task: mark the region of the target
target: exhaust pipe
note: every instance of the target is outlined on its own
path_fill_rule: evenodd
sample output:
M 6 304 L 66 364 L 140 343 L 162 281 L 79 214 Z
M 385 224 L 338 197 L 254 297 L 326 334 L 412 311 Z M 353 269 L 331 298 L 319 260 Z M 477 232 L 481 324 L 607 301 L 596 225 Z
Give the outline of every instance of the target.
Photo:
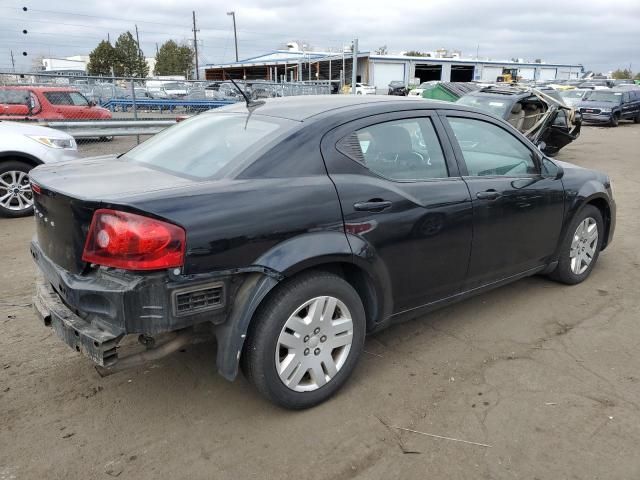
M 137 367 L 146 363 L 158 360 L 182 348 L 195 342 L 195 340 L 203 340 L 202 336 L 196 335 L 191 329 L 178 334 L 170 340 L 157 346 L 138 353 L 132 354 L 118 359 L 114 365 L 108 367 L 98 366 L 95 367 L 100 376 L 103 377 L 131 368 Z

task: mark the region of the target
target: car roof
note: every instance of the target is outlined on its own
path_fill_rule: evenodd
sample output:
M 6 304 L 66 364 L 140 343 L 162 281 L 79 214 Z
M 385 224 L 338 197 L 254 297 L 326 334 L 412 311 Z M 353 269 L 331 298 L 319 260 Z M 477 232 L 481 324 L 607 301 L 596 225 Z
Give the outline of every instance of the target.
M 0 86 L 0 89 L 11 90 L 28 90 L 44 92 L 78 92 L 77 88 L 73 87 L 53 87 L 31 86 Z
M 309 95 L 267 99 L 264 104 L 254 110 L 255 114 L 284 118 L 297 121 L 304 121 L 313 117 L 338 110 L 343 111 L 353 109 L 360 109 L 367 106 L 376 107 L 387 105 L 389 109 L 398 108 L 405 110 L 413 107 L 417 109 L 442 108 L 450 108 L 458 110 L 467 110 L 467 108 L 458 106 L 451 103 L 437 100 L 415 99 L 382 95 L 369 96 L 351 95 Z M 239 102 L 230 106 L 215 110 L 211 112 L 246 112 L 247 107 L 244 102 Z

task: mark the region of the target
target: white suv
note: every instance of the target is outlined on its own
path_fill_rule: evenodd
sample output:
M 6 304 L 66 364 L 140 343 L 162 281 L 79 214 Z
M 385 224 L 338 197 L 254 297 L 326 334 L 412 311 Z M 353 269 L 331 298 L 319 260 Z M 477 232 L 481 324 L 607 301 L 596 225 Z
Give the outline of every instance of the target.
M 33 198 L 28 173 L 31 169 L 41 164 L 65 161 L 79 158 L 76 142 L 73 137 L 63 132 L 49 128 L 23 123 L 0 121 L 0 216 L 15 217 L 25 216 L 31 214 L 33 210 Z

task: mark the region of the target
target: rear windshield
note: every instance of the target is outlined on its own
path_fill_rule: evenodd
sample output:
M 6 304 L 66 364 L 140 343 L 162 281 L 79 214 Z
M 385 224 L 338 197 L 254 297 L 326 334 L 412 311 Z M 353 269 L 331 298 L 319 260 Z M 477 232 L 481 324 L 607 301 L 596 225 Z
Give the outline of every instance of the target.
M 593 101 L 608 102 L 621 103 L 622 97 L 622 92 L 611 92 L 599 90 L 594 90 L 586 95 L 585 100 L 588 101 Z
M 44 96 L 51 104 L 56 105 L 86 106 L 88 105 L 88 101 L 83 95 L 78 92 L 44 92 Z
M 163 131 L 126 153 L 123 158 L 183 176 L 198 178 L 220 178 L 243 163 L 265 145 L 282 135 L 297 123 L 289 120 L 255 115 L 248 119 L 246 113 L 205 113 L 179 123 Z
M 510 107 L 512 103 L 495 97 L 483 96 L 465 95 L 457 100 L 456 103 L 481 109 L 501 118 L 503 117 Z
M 24 105 L 29 103 L 29 92 L 21 90 L 0 90 L 0 104 L 11 104 L 18 105 L 16 104 Z

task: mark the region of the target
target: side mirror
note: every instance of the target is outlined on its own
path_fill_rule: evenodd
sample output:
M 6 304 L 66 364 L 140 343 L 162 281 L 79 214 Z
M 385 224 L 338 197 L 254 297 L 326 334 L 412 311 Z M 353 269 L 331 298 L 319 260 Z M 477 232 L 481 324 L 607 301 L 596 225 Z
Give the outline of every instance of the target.
M 96 104 L 95 101 L 91 100 L 89 102 L 88 100 L 88 105 L 89 107 L 93 107 L 97 105 Z
M 547 145 L 546 144 L 544 141 L 540 141 L 537 145 L 538 149 L 542 152 L 544 153 L 544 149 L 545 150 Z
M 561 166 L 557 164 L 548 158 L 543 156 L 541 163 L 542 163 L 542 174 L 544 177 L 551 178 L 557 180 L 562 178 L 564 174 L 564 171 Z

